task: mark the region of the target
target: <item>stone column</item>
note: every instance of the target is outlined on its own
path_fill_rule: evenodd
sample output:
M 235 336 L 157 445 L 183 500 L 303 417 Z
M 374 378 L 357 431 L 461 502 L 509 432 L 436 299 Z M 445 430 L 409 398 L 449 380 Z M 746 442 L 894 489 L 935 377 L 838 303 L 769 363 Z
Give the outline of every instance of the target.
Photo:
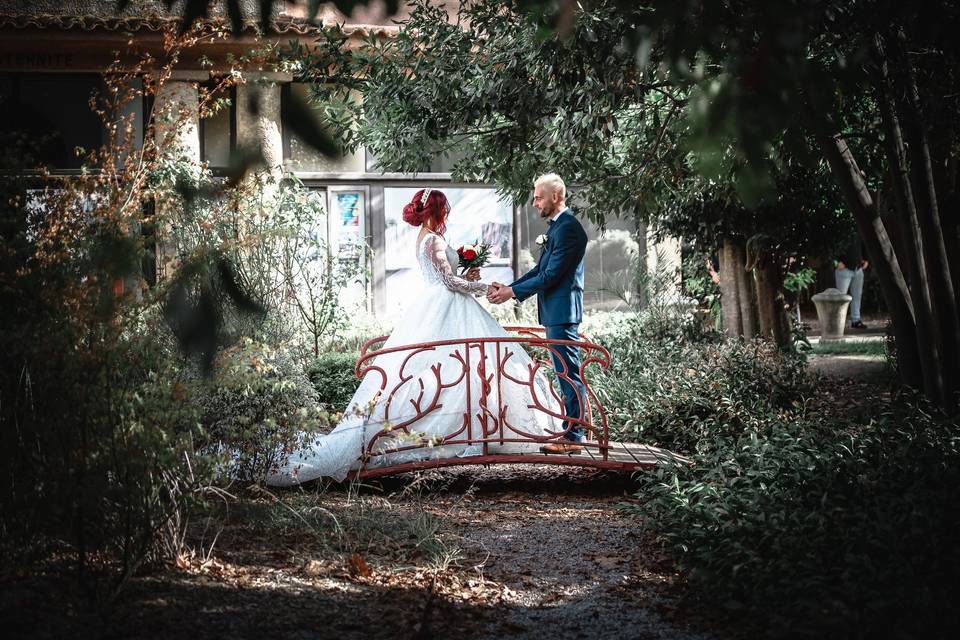
M 180 160 L 187 175 L 183 177 L 196 179 L 200 178 L 199 97 L 197 82 L 208 78 L 209 74 L 205 72 L 175 71 L 160 88 L 155 98 L 154 112 L 155 136 L 158 152 L 171 160 Z M 168 203 L 158 201 L 156 215 L 157 222 L 156 237 L 156 265 L 158 281 L 170 277 L 176 269 L 178 261 L 177 247 L 170 235 L 179 213 Z
M 278 183 L 283 174 L 283 143 L 280 112 L 281 94 L 281 82 L 292 80 L 290 74 L 272 73 L 259 73 L 255 74 L 244 74 L 245 83 L 237 86 L 237 144 L 239 149 L 260 148 L 265 162 L 264 172 L 274 179 L 274 184 Z
M 257 232 L 261 224 L 272 219 L 283 174 L 283 145 L 281 115 L 281 84 L 284 74 L 264 72 L 243 72 L 244 82 L 236 87 L 236 153 L 242 156 L 259 152 L 263 159 L 263 165 L 252 167 L 242 185 L 244 195 L 238 217 L 238 235 L 243 238 Z M 278 272 L 272 274 L 276 286 L 281 286 L 285 274 Z M 263 241 L 277 243 L 272 248 L 279 252 L 282 241 L 278 239 L 268 240 Z M 249 257 L 249 250 L 244 248 L 243 253 Z

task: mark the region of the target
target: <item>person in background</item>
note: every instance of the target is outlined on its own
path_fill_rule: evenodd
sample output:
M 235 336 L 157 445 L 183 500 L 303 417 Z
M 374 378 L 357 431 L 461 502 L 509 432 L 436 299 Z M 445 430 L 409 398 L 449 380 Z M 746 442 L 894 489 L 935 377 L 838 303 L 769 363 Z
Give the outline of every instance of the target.
M 863 256 L 863 247 L 858 235 L 854 235 L 836 261 L 836 269 L 835 274 L 836 288 L 845 294 L 849 293 L 852 298 L 850 306 L 851 327 L 857 329 L 865 329 L 869 328 L 861 320 L 861 301 L 864 278 L 864 270 L 868 268 L 869 262 Z
M 715 261 L 718 262 L 714 255 L 709 257 L 705 258 L 705 265 L 708 273 L 713 283 L 719 285 L 721 280 L 720 276 L 715 267 L 714 268 Z

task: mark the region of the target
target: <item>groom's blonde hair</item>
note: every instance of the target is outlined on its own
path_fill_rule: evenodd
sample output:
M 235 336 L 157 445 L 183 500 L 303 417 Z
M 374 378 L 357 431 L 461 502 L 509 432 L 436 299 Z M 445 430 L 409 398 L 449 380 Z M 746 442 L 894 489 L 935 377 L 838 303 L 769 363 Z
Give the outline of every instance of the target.
M 558 193 L 563 200 L 566 196 L 566 190 L 564 181 L 560 176 L 554 173 L 550 173 L 542 175 L 535 180 L 535 186 L 543 186 L 550 190 L 553 193 Z

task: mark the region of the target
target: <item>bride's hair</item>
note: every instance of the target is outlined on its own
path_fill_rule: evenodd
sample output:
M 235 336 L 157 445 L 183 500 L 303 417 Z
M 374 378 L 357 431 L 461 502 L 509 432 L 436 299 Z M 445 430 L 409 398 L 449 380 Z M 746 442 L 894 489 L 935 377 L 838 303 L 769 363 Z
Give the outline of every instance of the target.
M 403 218 L 409 225 L 420 226 L 428 221 L 433 230 L 442 235 L 446 229 L 445 221 L 450 209 L 449 203 L 442 191 L 431 189 L 424 189 L 417 192 L 409 203 L 403 208 Z

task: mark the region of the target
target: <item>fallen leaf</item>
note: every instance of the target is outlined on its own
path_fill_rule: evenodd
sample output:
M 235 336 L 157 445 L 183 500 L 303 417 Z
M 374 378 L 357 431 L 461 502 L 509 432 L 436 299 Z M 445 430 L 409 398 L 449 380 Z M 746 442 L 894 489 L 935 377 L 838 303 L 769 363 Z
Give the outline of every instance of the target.
M 353 553 L 350 558 L 348 564 L 348 568 L 349 572 L 352 577 L 368 577 L 372 575 L 372 570 L 358 553 Z
M 324 567 L 325 562 L 314 560 L 310 560 L 303 566 L 303 571 L 306 575 L 313 576 L 318 576 L 324 573 L 325 565 Z

